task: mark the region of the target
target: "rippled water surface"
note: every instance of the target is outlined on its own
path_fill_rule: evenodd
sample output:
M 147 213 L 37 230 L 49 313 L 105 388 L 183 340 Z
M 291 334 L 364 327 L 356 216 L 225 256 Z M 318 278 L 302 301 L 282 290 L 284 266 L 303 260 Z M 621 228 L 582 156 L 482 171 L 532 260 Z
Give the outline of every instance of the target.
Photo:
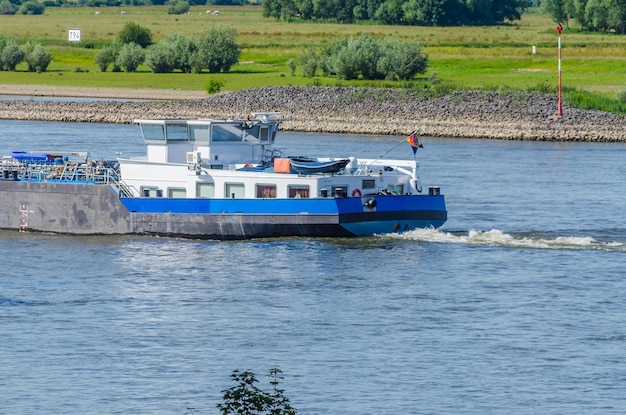
M 440 185 L 448 203 L 449 220 L 442 229 L 357 239 L 321 239 L 291 238 L 236 242 L 200 241 L 144 237 L 70 237 L 0 231 L 0 413 L 35 414 L 183 414 L 193 407 L 200 414 L 216 413 L 222 390 L 232 386 L 229 375 L 235 369 L 255 371 L 263 388 L 269 388 L 265 374 L 273 366 L 283 370 L 285 392 L 300 414 L 622 414 L 626 405 L 623 389 L 626 379 L 626 221 L 622 213 L 626 202 L 625 144 L 546 143 L 424 138 L 420 156 L 424 185 Z M 0 150 L 88 150 L 98 159 L 142 154 L 137 126 L 0 121 L 3 132 Z M 292 154 L 377 157 L 395 146 L 403 137 L 294 134 L 285 132 L 277 144 Z M 408 144 L 396 147 L 388 156 L 402 158 L 413 157 Z

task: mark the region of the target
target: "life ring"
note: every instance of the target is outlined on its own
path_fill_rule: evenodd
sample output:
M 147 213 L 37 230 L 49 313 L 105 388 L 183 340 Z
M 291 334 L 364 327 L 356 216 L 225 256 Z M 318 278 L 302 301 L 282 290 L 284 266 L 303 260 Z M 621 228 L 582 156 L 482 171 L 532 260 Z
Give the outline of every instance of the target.
M 352 192 L 352 197 L 362 197 L 362 193 L 360 189 L 359 188 L 355 188 Z

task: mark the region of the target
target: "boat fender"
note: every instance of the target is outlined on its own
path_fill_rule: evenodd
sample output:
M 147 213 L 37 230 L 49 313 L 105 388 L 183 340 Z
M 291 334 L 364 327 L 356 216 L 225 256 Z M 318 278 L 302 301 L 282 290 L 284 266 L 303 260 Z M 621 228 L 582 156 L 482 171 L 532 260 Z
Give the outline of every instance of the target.
M 364 206 L 371 209 L 375 208 L 377 204 L 376 200 L 372 199 L 368 199 L 364 204 Z
M 359 188 L 355 188 L 352 192 L 352 197 L 362 197 L 362 193 L 360 189 Z

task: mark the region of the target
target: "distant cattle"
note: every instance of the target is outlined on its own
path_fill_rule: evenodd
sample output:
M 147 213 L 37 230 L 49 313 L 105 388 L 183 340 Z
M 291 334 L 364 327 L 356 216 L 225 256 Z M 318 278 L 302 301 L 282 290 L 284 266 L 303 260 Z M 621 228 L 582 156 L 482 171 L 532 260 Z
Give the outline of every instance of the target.
M 122 15 L 124 15 L 128 12 L 124 11 L 121 11 L 120 14 Z

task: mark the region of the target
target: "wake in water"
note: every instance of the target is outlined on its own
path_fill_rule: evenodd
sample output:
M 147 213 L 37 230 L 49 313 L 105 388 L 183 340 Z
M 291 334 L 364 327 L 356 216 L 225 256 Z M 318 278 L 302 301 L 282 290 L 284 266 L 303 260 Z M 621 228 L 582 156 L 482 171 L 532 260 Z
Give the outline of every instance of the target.
M 413 231 L 397 234 L 392 234 L 387 236 L 394 238 L 413 240 L 428 242 L 496 246 L 519 248 L 546 249 L 589 250 L 599 250 L 611 252 L 626 252 L 626 243 L 613 241 L 603 242 L 589 236 L 559 236 L 552 238 L 540 236 L 508 234 L 496 229 L 485 231 L 471 230 L 467 233 L 445 232 L 435 229 L 418 229 Z

